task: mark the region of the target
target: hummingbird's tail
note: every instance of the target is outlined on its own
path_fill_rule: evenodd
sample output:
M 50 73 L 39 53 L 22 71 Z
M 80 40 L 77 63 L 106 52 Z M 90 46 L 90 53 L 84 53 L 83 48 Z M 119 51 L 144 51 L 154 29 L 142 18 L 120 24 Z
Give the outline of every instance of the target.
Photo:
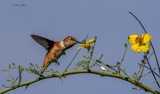
M 49 61 L 47 57 L 45 57 L 44 60 L 42 67 L 43 69 L 49 62 Z
M 46 56 L 44 59 L 44 61 L 42 67 L 43 68 L 47 66 L 47 67 L 53 62 L 58 65 L 60 65 L 60 64 L 57 59 L 53 58 L 55 59 L 51 59 Z

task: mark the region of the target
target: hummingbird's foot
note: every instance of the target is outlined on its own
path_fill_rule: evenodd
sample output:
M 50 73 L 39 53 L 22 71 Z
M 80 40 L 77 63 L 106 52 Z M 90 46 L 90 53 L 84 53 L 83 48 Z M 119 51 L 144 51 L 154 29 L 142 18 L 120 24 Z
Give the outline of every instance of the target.
M 59 67 L 60 64 L 56 58 L 55 60 L 55 65 L 58 65 Z
M 62 52 L 62 55 L 66 55 L 66 53 L 64 52 Z

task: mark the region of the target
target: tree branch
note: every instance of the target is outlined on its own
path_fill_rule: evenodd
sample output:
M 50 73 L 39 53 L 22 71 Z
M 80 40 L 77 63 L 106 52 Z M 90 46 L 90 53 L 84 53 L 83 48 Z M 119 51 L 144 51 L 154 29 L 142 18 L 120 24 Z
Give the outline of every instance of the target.
M 30 81 L 19 84 L 18 87 L 15 87 L 17 88 L 24 87 L 22 86 L 27 86 L 40 81 L 43 80 L 50 78 L 60 78 L 64 76 L 65 77 L 70 75 L 79 74 L 83 74 L 85 73 L 99 75 L 105 77 L 105 76 L 107 77 L 111 77 L 120 79 L 126 81 L 139 87 L 144 89 L 145 91 L 150 92 L 154 94 L 160 94 L 160 92 L 157 91 L 143 84 L 136 81 L 131 78 L 118 74 L 115 74 L 103 72 L 94 70 L 88 70 L 90 71 L 86 70 L 72 70 L 64 73 L 62 72 L 63 73 L 58 73 L 54 74 L 46 75 L 42 78 L 38 78 L 31 80 Z M 16 89 L 11 87 L 14 87 L 12 86 L 7 88 L 4 88 L 6 89 L 0 91 L 0 94 L 2 94 L 10 91 L 14 89 Z

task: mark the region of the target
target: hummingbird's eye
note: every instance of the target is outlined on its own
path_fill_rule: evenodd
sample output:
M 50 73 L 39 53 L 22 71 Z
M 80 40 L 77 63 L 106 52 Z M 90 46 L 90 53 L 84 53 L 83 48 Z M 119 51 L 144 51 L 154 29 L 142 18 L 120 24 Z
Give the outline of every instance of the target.
M 71 37 L 70 39 L 73 40 L 75 39 Z

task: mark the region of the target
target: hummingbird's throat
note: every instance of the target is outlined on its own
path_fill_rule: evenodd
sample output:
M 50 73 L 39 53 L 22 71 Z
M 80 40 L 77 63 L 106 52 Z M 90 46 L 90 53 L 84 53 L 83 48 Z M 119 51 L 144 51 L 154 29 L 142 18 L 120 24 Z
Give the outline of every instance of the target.
M 60 43 L 60 47 L 63 49 L 64 49 L 68 46 L 63 42 L 65 41 L 61 41 Z

